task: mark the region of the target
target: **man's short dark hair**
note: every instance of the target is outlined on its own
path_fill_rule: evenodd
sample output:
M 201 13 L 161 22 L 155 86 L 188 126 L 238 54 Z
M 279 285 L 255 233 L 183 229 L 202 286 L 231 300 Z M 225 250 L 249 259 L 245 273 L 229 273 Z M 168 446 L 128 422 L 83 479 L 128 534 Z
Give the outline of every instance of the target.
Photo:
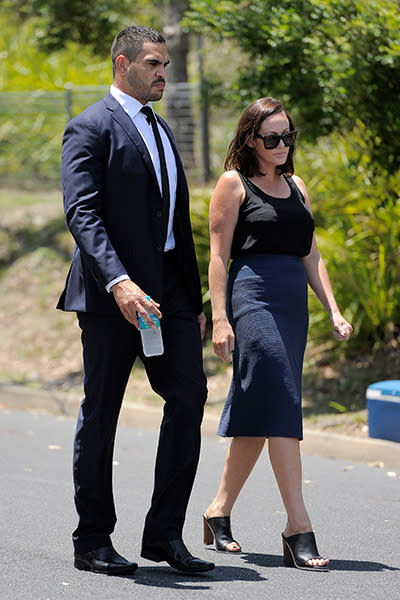
M 116 68 L 116 58 L 120 55 L 124 55 L 130 62 L 134 62 L 138 54 L 141 52 L 144 42 L 147 41 L 154 43 L 166 43 L 166 41 L 162 35 L 157 31 L 151 28 L 143 26 L 131 26 L 121 31 L 114 39 L 111 49 L 111 53 L 113 76 L 115 76 Z

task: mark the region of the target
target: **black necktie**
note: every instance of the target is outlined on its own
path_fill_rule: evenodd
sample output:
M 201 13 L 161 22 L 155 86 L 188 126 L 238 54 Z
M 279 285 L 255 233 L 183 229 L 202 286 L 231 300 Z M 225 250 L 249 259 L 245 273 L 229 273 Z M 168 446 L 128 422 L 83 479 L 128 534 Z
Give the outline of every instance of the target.
M 164 149 L 158 128 L 154 114 L 152 110 L 148 105 L 141 108 L 141 112 L 145 114 L 148 123 L 151 124 L 157 147 L 159 156 L 162 185 L 162 193 L 164 204 L 164 217 L 166 222 L 164 231 L 167 231 L 169 215 L 170 197 L 169 182 Z

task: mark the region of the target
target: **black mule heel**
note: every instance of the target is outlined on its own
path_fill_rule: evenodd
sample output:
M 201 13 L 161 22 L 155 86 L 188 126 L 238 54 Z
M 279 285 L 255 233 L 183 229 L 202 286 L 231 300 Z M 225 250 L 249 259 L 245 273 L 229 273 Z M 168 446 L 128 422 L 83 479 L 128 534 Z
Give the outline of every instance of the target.
M 215 517 L 207 518 L 205 514 L 203 515 L 204 545 L 211 545 L 215 539 L 215 547 L 217 552 L 241 553 L 241 546 L 233 539 L 231 528 L 230 518 L 229 516 Z M 230 543 L 234 543 L 238 545 L 238 550 L 230 550 L 225 547 Z
M 324 558 L 319 555 L 316 543 L 314 532 L 305 532 L 286 537 L 282 533 L 283 547 L 283 560 L 285 566 L 294 567 L 305 570 L 318 571 L 329 571 L 328 566 L 320 566 L 307 564 L 309 560 Z

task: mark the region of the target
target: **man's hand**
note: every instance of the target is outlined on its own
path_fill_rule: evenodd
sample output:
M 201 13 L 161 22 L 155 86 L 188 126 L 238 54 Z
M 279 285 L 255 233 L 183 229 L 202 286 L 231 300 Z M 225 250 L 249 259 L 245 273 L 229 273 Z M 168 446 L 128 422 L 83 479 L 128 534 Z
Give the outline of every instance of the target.
M 113 285 L 111 289 L 115 300 L 125 318 L 139 330 L 138 314 L 153 328 L 154 324 L 147 312 L 148 310 L 157 317 L 161 319 L 162 315 L 158 308 L 160 305 L 151 299 L 147 301 L 145 292 L 142 291 L 140 287 L 130 280 L 124 280 Z

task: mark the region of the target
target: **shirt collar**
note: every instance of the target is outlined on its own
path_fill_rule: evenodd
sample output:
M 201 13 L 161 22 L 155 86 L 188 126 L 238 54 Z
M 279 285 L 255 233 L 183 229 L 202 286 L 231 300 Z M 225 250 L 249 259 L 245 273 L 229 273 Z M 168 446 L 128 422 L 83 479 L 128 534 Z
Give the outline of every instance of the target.
M 139 101 L 133 97 L 127 94 L 115 86 L 111 84 L 110 91 L 111 95 L 117 100 L 125 111 L 133 118 L 139 113 L 141 109 L 144 105 Z M 152 103 L 148 102 L 145 106 L 149 106 L 153 111 Z

